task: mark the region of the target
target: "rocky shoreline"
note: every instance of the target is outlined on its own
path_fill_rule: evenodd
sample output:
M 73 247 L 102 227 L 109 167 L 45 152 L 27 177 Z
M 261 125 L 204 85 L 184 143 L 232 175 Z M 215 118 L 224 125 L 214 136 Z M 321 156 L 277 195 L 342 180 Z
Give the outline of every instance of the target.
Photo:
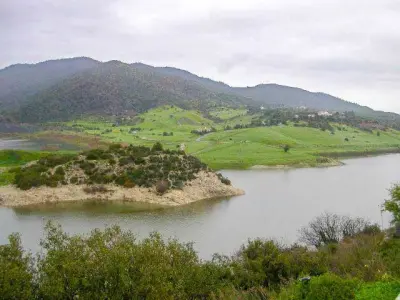
M 0 187 L 0 206 L 13 207 L 18 207 L 41 204 L 52 203 L 68 202 L 91 201 L 95 200 L 104 201 L 116 201 L 141 202 L 164 205 L 165 206 L 178 206 L 209 199 L 223 197 L 227 197 L 243 195 L 244 191 L 229 185 L 223 184 L 215 173 L 205 172 L 200 172 L 194 180 L 185 183 L 182 189 L 170 189 L 165 194 L 161 195 L 156 192 L 155 188 L 144 188 L 140 187 L 126 188 L 112 184 L 103 185 L 103 191 L 95 193 L 87 193 L 87 185 L 66 185 L 53 188 L 44 186 L 24 191 L 14 186 L 8 186 Z

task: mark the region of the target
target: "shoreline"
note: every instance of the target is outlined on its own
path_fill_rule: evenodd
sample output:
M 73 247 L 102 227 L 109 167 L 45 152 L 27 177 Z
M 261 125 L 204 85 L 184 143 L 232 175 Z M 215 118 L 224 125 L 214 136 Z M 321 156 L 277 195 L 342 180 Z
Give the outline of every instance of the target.
M 162 195 L 156 193 L 155 188 L 144 188 L 138 187 L 130 188 L 126 188 L 110 184 L 104 186 L 107 191 L 100 193 L 88 193 L 83 190 L 89 186 L 83 185 L 67 185 L 54 188 L 48 187 L 39 187 L 24 191 L 10 185 L 0 187 L 0 206 L 9 207 L 21 207 L 41 204 L 74 202 L 97 201 L 105 201 L 109 202 L 118 201 L 147 203 L 173 207 L 189 204 L 194 202 L 223 197 L 230 197 L 243 195 L 244 191 L 238 188 L 221 183 L 219 179 L 215 174 L 209 173 L 202 173 L 195 179 L 185 184 L 182 190 L 173 189 L 168 191 Z

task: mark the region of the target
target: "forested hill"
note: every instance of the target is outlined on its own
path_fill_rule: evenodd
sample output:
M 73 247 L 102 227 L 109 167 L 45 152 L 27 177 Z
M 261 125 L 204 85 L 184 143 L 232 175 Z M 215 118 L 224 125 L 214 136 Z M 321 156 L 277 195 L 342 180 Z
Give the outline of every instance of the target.
M 166 76 L 149 67 L 130 65 L 116 61 L 110 61 L 66 79 L 31 97 L 29 102 L 22 105 L 17 115 L 19 119 L 28 122 L 39 122 L 55 120 L 65 120 L 78 117 L 84 114 L 112 115 L 119 114 L 136 114 L 151 108 L 163 105 L 175 105 L 187 109 L 198 109 L 204 111 L 211 107 L 218 106 L 233 107 L 246 104 L 247 99 L 241 96 L 225 94 L 209 90 L 193 81 L 174 76 Z
M 322 93 L 313 93 L 302 89 L 272 84 L 263 84 L 248 88 L 232 87 L 224 83 L 201 77 L 184 70 L 168 67 L 154 67 L 140 63 L 128 64 L 117 61 L 103 63 L 89 58 L 82 57 L 69 59 L 53 60 L 31 65 L 27 64 L 13 65 L 0 71 L 0 112 L 22 122 L 40 122 L 71 119 L 88 114 L 108 115 L 113 114 L 135 114 L 160 105 L 170 104 L 189 109 L 196 109 L 206 112 L 216 106 L 234 107 L 243 106 L 259 107 L 264 106 L 305 107 L 318 110 L 340 111 L 353 111 L 360 115 L 391 119 L 400 117 L 398 115 L 381 112 Z
M 64 59 L 47 61 L 36 64 L 19 64 L 10 66 L 4 69 L 0 70 L 0 110 L 5 109 L 13 109 L 19 107 L 19 105 L 29 101 L 30 97 L 38 92 L 50 87 L 54 84 L 72 75 L 94 67 L 101 63 L 89 58 L 82 57 L 80 58 Z

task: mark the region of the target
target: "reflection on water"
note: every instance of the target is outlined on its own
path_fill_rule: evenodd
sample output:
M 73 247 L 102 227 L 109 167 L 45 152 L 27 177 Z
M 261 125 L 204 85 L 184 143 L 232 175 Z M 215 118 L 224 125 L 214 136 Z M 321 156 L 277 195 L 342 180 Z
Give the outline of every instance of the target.
M 49 203 L 25 206 L 17 208 L 13 208 L 13 210 L 17 216 L 32 216 L 36 215 L 41 216 L 49 216 L 53 217 L 71 215 L 85 215 L 91 217 L 102 216 L 106 215 L 110 216 L 115 215 L 119 218 L 121 214 L 139 214 L 139 213 L 157 216 L 169 216 L 171 217 L 179 215 L 196 215 L 208 212 L 215 208 L 215 205 L 222 204 L 230 200 L 225 198 L 223 199 L 214 199 L 192 203 L 187 205 L 174 207 L 157 204 L 141 202 L 117 201 L 110 202 L 97 200 L 81 202 Z
M 81 149 L 78 146 L 71 144 L 45 139 L 23 140 L 25 139 L 0 139 L 0 150 L 10 149 L 19 150 L 38 150 L 47 151 L 62 150 L 77 151 Z
M 56 220 L 68 233 L 86 233 L 95 228 L 103 228 L 109 225 L 118 225 L 133 232 L 139 237 L 144 237 L 156 230 L 166 237 L 176 237 L 185 242 L 195 241 L 195 248 L 203 258 L 210 258 L 214 252 L 231 254 L 250 238 L 260 237 L 277 239 L 283 242 L 291 243 L 297 240 L 298 230 L 316 216 L 326 211 L 363 217 L 379 224 L 388 224 L 388 215 L 381 216 L 380 205 L 388 196 L 388 188 L 399 180 L 398 166 L 400 162 L 400 154 L 368 158 L 354 159 L 346 161 L 347 165 L 333 168 L 274 170 L 224 171 L 223 174 L 231 179 L 234 185 L 244 189 L 247 195 L 221 200 L 204 201 L 185 206 L 172 208 L 156 207 L 141 203 L 101 203 L 95 202 L 66 204 L 18 209 L 0 208 L 0 244 L 5 242 L 8 235 L 13 232 L 20 232 L 25 246 L 35 251 L 39 249 L 38 242 L 43 235 L 43 226 L 49 220 Z
M 74 215 L 78 213 L 90 216 L 109 214 L 137 213 L 145 211 L 150 211 L 164 208 L 161 205 L 139 202 L 131 202 L 117 201 L 113 202 L 101 201 L 86 201 L 84 202 L 50 203 L 26 206 L 21 208 L 15 208 L 13 209 L 17 215 L 47 215 L 54 216 L 64 214 Z

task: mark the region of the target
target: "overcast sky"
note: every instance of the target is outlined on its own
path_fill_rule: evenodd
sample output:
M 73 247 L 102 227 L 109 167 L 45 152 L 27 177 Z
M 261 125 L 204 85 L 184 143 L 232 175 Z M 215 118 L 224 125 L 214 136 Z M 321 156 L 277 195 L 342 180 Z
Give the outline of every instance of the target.
M 400 112 L 400 0 L 167 0 L 0 0 L 0 68 L 16 63 L 35 62 L 62 57 L 87 56 L 103 61 L 115 59 L 127 62 L 139 62 L 160 66 L 173 66 L 188 70 L 199 75 L 226 82 L 231 85 L 248 86 L 263 83 L 275 83 L 299 87 L 313 91 L 323 91 L 345 99 L 375 108 Z

